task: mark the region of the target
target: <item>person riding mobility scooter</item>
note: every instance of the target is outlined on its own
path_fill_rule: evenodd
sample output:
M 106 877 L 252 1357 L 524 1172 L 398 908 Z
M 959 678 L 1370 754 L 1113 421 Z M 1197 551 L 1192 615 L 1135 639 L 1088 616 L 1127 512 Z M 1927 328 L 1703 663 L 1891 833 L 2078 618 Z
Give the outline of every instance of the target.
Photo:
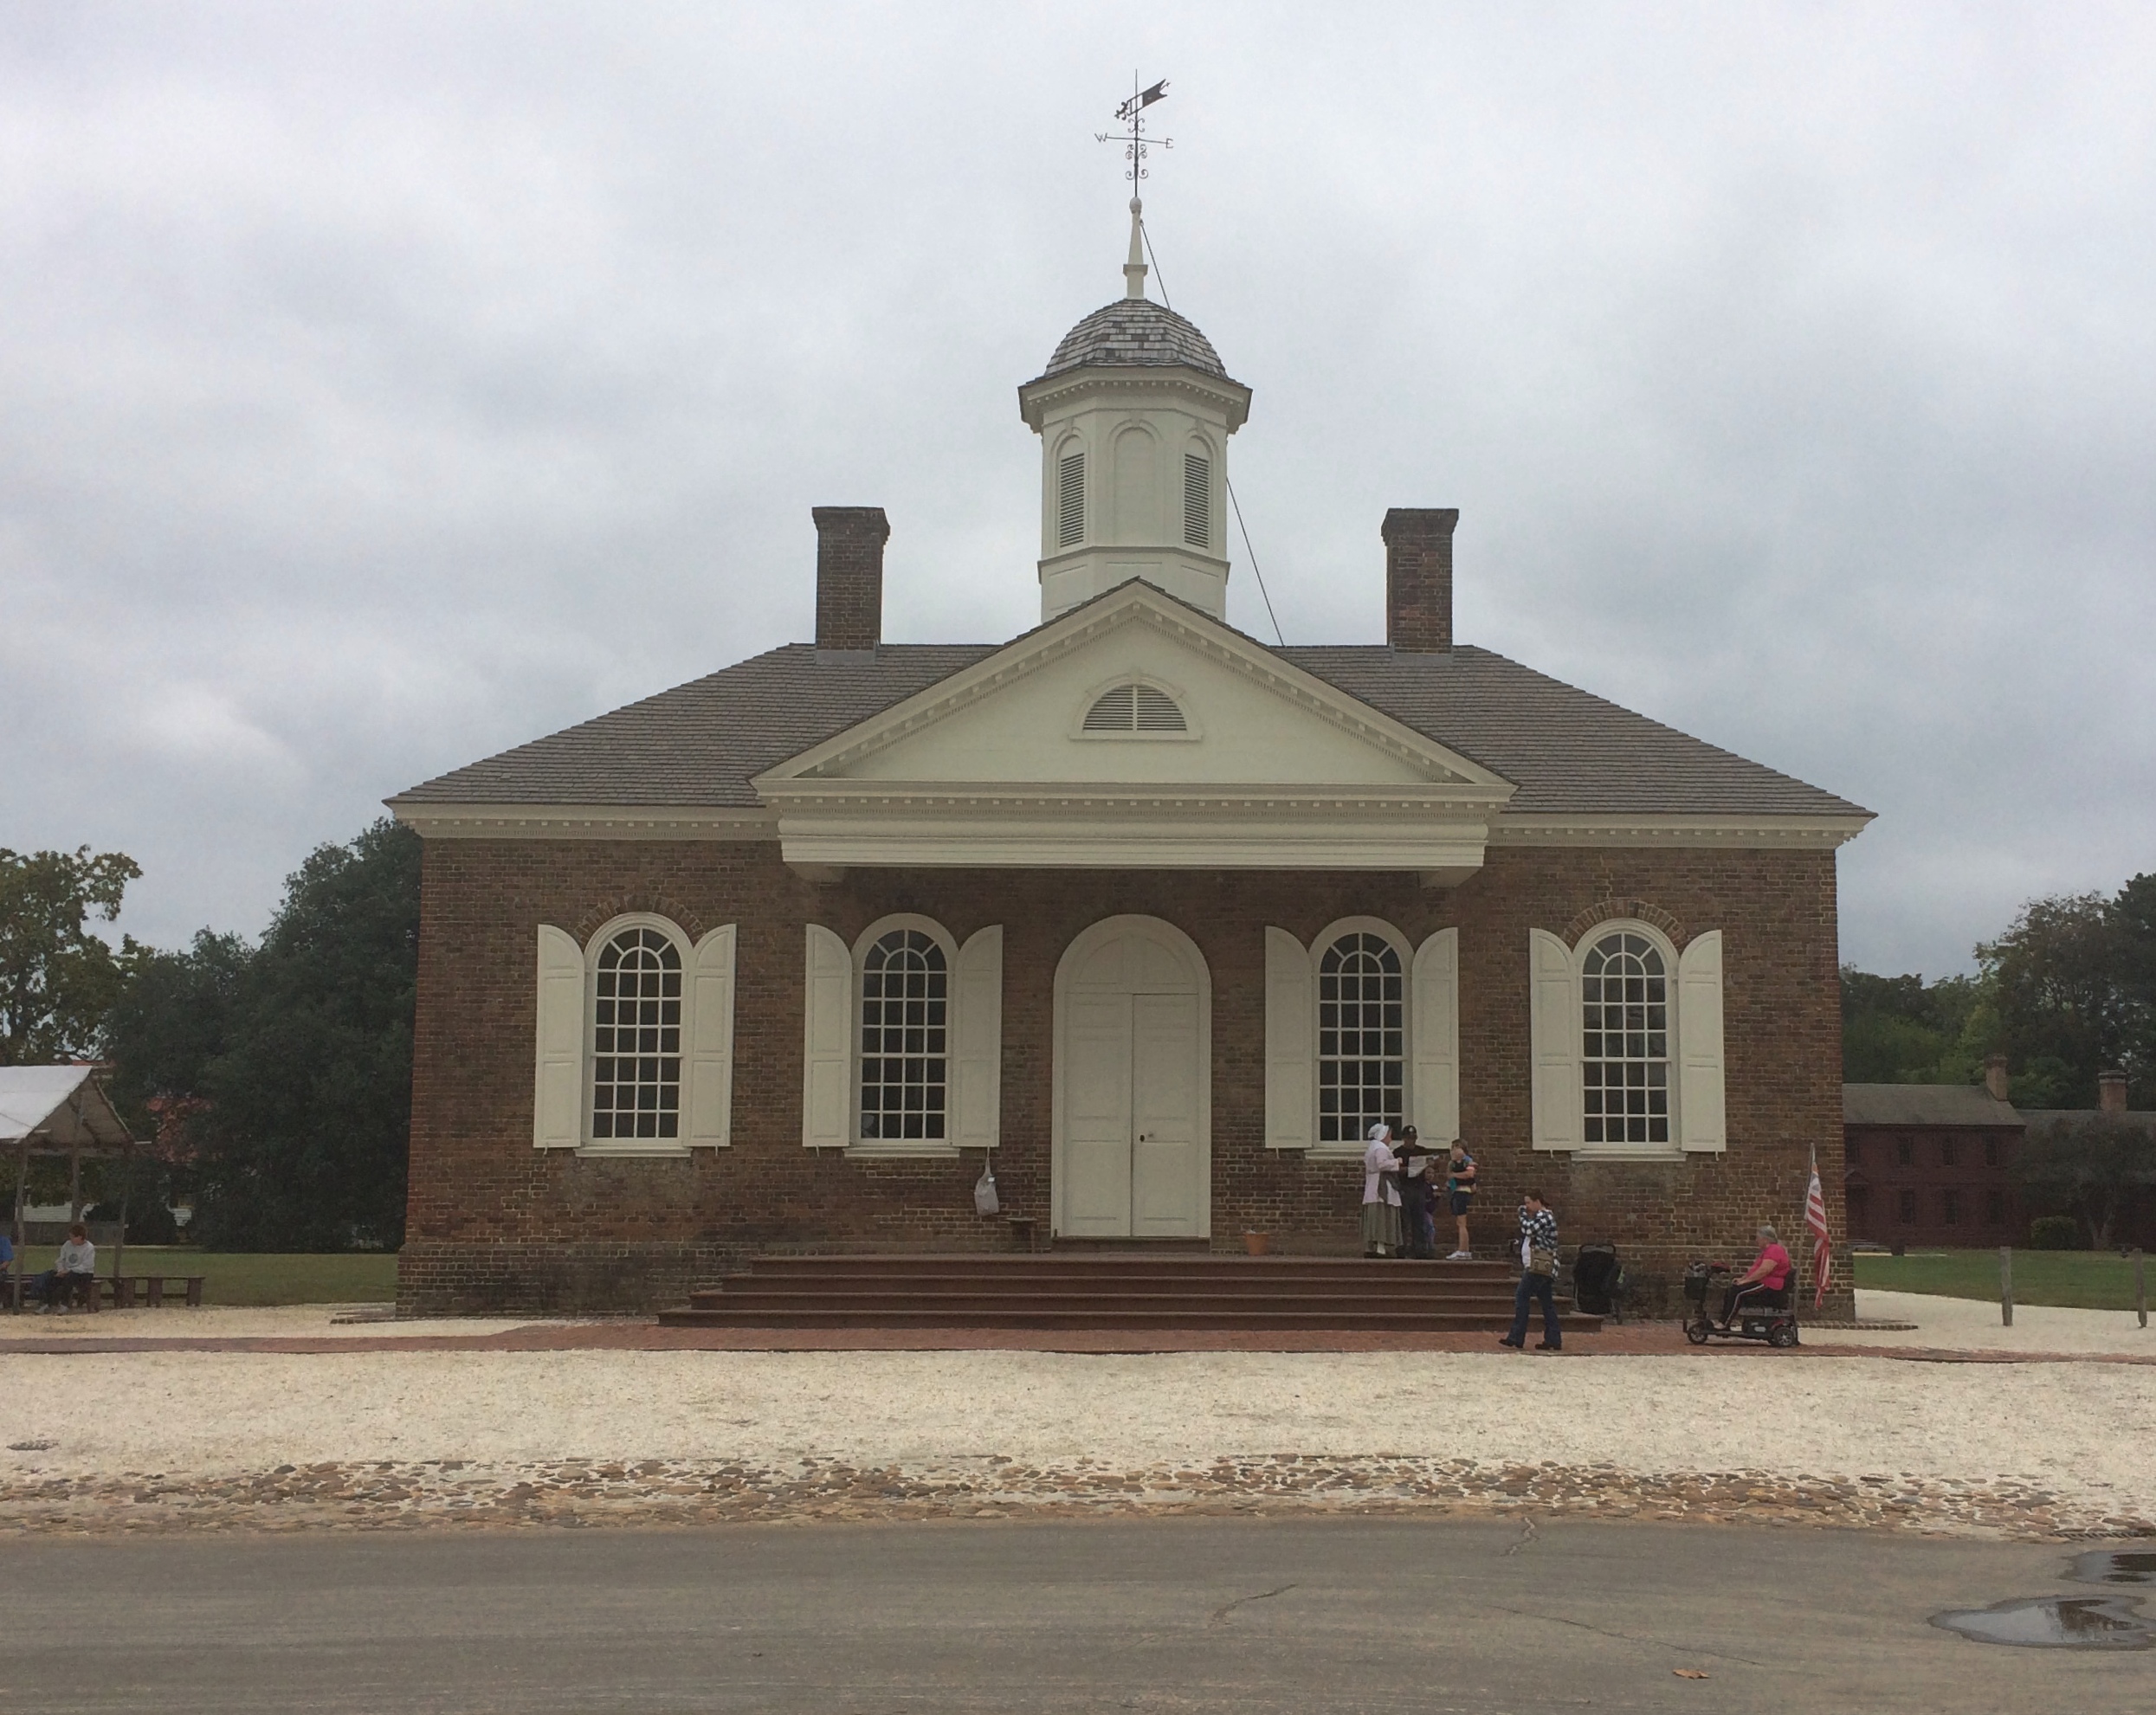
M 1729 1280 L 1733 1272 L 1728 1264 L 1695 1261 L 1686 1269 L 1682 1288 L 1690 1308 L 1684 1331 L 1688 1342 L 1701 1346 L 1713 1338 L 1760 1340 L 1778 1348 L 1792 1348 L 1800 1342 L 1794 1306 L 1795 1267 L 1770 1226 L 1762 1225 L 1758 1231 L 1761 1248 L 1750 1268 L 1740 1280 Z M 1720 1319 L 1714 1318 L 1707 1307 L 1709 1286 L 1727 1282 Z

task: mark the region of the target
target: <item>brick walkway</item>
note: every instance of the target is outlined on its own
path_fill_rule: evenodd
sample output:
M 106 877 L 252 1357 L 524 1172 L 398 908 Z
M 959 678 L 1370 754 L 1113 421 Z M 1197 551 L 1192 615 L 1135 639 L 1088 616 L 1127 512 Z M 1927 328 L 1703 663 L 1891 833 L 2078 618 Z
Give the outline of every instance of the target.
M 337 1338 L 278 1337 L 0 1338 L 0 1355 L 73 1355 L 189 1351 L 331 1355 L 384 1351 L 1020 1351 L 1107 1354 L 1237 1351 L 1318 1352 L 1422 1351 L 1469 1353 L 1497 1351 L 1492 1334 L 1365 1332 L 1306 1333 L 1150 1331 L 1143 1334 L 1004 1329 L 815 1330 L 733 1328 L 664 1328 L 642 1318 L 530 1325 L 488 1334 L 403 1333 Z M 2156 1357 L 2127 1354 L 2019 1352 L 1846 1344 L 1808 1345 L 1784 1353 L 1753 1342 L 1717 1342 L 1701 1349 L 1690 1346 L 1675 1322 L 1606 1325 L 1599 1334 L 1575 1336 L 1560 1357 L 1691 1355 L 1703 1360 L 1875 1357 L 1927 1363 L 2097 1364 L 2156 1364 Z

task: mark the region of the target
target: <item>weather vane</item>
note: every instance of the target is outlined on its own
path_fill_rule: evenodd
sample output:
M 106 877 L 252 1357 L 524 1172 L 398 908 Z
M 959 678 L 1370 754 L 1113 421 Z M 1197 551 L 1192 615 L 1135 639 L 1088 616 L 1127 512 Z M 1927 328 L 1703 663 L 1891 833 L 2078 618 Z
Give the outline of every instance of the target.
M 1127 132 L 1096 132 L 1096 141 L 1121 141 L 1129 166 L 1125 176 L 1135 186 L 1149 176 L 1146 163 L 1149 145 L 1157 141 L 1164 149 L 1174 146 L 1172 138 L 1148 138 L 1145 133 L 1144 110 L 1165 97 L 1165 79 L 1149 87 L 1138 87 L 1138 77 L 1133 74 L 1134 93 L 1114 112 L 1117 122 L 1128 126 Z

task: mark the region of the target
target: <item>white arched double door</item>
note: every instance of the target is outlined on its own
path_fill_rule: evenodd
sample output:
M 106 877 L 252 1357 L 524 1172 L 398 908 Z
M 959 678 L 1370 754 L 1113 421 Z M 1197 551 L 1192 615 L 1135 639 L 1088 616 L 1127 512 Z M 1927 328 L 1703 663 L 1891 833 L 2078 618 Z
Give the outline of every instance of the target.
M 1055 998 L 1053 1187 L 1055 1231 L 1072 1237 L 1178 1238 L 1210 1236 L 1210 980 L 1203 956 L 1187 935 L 1156 918 L 1123 915 L 1094 925 L 1074 940 L 1057 967 Z

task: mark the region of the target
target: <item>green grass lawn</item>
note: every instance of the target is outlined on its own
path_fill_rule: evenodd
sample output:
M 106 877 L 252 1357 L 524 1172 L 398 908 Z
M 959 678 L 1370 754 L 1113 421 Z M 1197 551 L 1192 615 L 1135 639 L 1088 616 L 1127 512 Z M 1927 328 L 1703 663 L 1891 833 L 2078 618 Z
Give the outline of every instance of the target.
M 2129 1311 L 2133 1307 L 2133 1265 L 2116 1253 L 2041 1251 L 2017 1248 L 2011 1255 L 2014 1295 L 2017 1304 Z M 1858 1287 L 1995 1301 L 1999 1298 L 1998 1254 L 1996 1249 L 1912 1252 L 1903 1257 L 1860 1253 L 1856 1258 L 1856 1278 Z M 2149 1290 L 2156 1295 L 2156 1278 L 2150 1279 Z M 2156 1263 L 2149 1264 L 2148 1273 L 2156 1277 Z
M 335 1302 L 390 1302 L 395 1296 L 397 1259 L 395 1254 L 223 1254 L 129 1244 L 121 1263 L 128 1274 L 204 1275 L 204 1303 L 251 1306 Z M 56 1247 L 24 1247 L 24 1264 L 32 1273 L 51 1267 Z M 110 1248 L 100 1246 L 97 1260 L 100 1274 L 112 1273 Z

